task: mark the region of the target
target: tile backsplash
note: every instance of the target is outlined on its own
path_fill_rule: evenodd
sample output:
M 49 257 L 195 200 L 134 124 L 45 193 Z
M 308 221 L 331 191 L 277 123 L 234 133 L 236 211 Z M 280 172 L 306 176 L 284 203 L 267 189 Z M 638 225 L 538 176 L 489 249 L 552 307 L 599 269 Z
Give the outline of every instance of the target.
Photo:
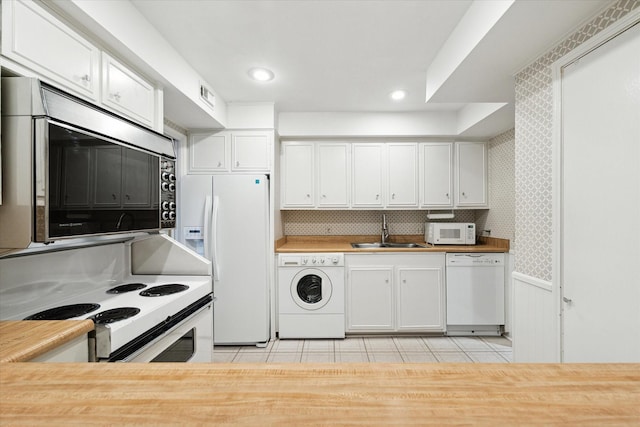
M 372 235 L 381 233 L 382 213 L 386 213 L 391 235 L 424 234 L 424 224 L 427 220 L 427 211 L 423 210 L 417 211 L 359 211 L 354 210 L 344 211 L 303 211 L 285 210 L 282 214 L 285 235 Z M 455 212 L 455 217 L 447 222 L 475 222 L 475 210 L 460 210 Z

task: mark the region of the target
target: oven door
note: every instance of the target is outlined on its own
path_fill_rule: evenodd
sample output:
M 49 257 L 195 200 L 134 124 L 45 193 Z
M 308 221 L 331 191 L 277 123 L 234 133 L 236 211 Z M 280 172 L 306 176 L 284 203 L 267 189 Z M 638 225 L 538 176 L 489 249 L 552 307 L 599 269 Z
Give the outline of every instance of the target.
M 136 352 L 118 361 L 123 362 L 138 362 L 142 363 L 149 362 L 212 362 L 213 354 L 213 303 L 210 303 L 179 324 Z

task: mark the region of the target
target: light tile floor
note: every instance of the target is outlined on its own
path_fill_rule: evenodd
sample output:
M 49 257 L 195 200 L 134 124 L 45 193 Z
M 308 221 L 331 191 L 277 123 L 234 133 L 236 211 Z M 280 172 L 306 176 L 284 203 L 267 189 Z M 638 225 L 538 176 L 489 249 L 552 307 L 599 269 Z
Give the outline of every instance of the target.
M 510 363 L 512 359 L 511 341 L 503 337 L 462 337 L 408 336 L 406 337 L 348 337 L 343 340 L 339 339 L 333 340 L 329 339 L 281 340 L 270 341 L 265 348 L 250 346 L 215 346 L 214 351 L 214 362 L 241 363 L 257 362 L 262 363 L 345 363 L 362 362 L 427 363 L 449 362 L 486 363 Z

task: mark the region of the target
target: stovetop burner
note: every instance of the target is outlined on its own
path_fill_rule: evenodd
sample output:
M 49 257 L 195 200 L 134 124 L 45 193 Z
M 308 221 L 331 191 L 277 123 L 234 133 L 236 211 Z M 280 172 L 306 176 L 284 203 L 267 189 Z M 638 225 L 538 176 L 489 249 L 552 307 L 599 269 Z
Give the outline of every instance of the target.
M 169 295 L 176 293 L 182 292 L 190 288 L 186 285 L 178 284 L 168 284 L 164 285 L 155 286 L 140 292 L 139 295 L 149 297 L 153 297 Z
M 24 320 L 64 320 L 80 316 L 96 310 L 101 307 L 99 304 L 91 303 L 87 303 L 85 304 L 75 304 L 56 307 L 36 313 L 25 318 Z
M 117 286 L 106 291 L 106 293 L 111 294 L 117 294 L 135 291 L 138 290 L 145 288 L 147 285 L 140 283 L 132 283 L 128 284 L 125 284 Z
M 140 308 L 130 307 L 122 307 L 103 311 L 95 315 L 93 319 L 96 324 L 106 324 L 111 323 L 122 320 L 132 317 L 136 315 L 140 312 Z

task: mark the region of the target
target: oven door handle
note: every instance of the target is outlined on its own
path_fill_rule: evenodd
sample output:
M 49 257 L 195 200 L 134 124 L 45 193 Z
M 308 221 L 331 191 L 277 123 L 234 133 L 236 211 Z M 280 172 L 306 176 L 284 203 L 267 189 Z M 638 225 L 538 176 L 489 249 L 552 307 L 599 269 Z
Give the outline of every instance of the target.
M 218 234 L 218 222 L 219 200 L 219 196 L 214 196 L 213 201 L 213 209 L 211 226 L 213 234 L 212 241 L 212 251 L 213 271 L 213 275 L 214 281 L 220 281 L 220 272 L 218 262 L 218 252 L 217 248 Z
M 205 196 L 204 211 L 203 213 L 204 217 L 204 239 L 203 243 L 204 249 L 204 257 L 209 260 L 211 260 L 211 232 L 210 228 L 212 211 L 212 207 L 211 196 Z

